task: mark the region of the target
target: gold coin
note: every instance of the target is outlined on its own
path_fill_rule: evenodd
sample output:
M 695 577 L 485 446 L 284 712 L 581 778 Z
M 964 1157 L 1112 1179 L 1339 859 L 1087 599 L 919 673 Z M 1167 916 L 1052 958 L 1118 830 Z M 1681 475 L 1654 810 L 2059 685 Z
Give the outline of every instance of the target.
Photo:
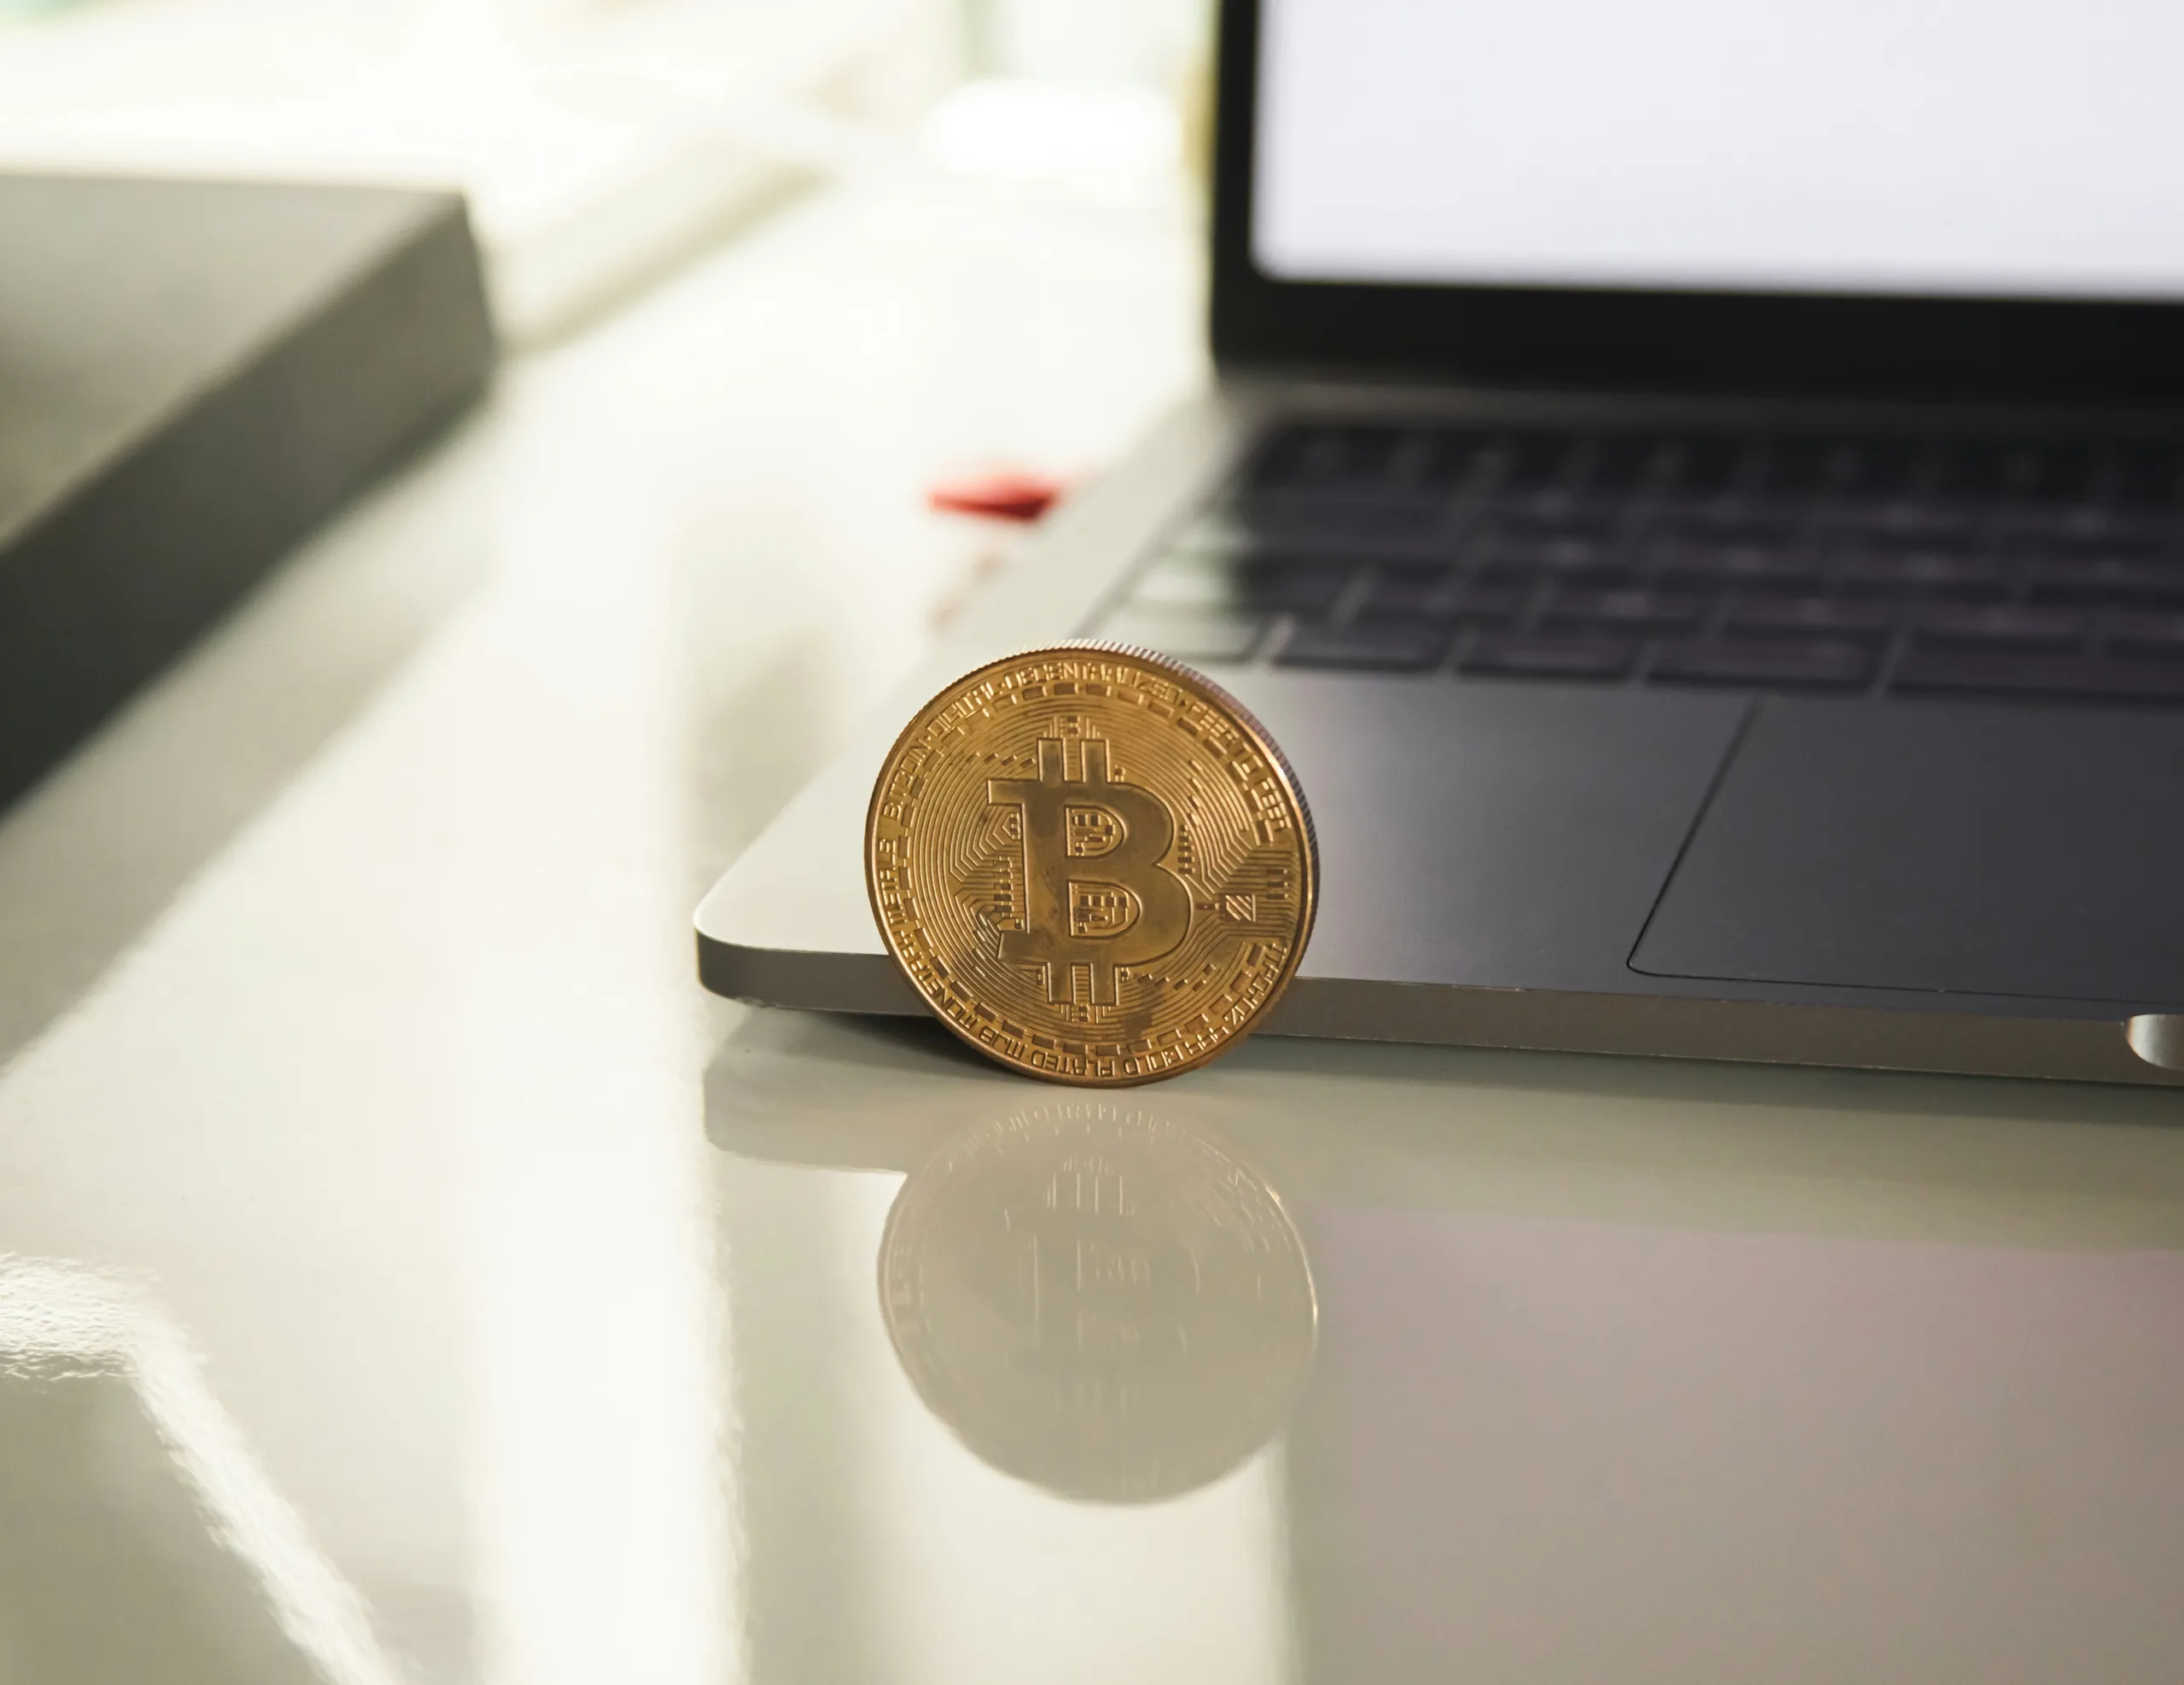
M 1312 1363 L 1317 1310 L 1307 1252 L 1275 1193 L 1231 1147 L 1206 1132 L 1089 1097 L 1058 1102 L 956 1136 L 905 1182 L 889 1215 L 878 1261 L 881 1307 L 892 1345 L 921 1398 L 985 1463 L 1065 1496 L 1115 1502 L 1155 1502 L 1199 1489 L 1234 1469 L 1282 1429 Z
M 1280 997 L 1302 957 L 1316 909 L 1316 853 L 1310 815 L 1292 774 L 1268 735 L 1234 700 L 1190 669 L 1134 648 L 1081 644 L 1034 650 L 985 665 L 949 686 L 921 709 L 894 745 L 875 787 L 866 823 L 866 873 L 873 909 L 885 943 L 937 1017 L 967 1041 L 1007 1066 L 1061 1083 L 1116 1087 L 1155 1080 L 1201 1066 L 1246 1035 Z

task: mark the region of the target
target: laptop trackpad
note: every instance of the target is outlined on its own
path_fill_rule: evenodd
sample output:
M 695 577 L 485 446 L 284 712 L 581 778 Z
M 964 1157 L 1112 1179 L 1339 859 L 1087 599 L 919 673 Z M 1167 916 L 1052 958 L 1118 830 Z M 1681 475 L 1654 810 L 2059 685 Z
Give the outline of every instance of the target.
M 2184 715 L 2018 711 L 1998 707 L 1779 700 L 1763 704 L 1631 956 L 1633 968 L 1653 975 L 2042 996 L 2168 1006 L 2184 1004 Z

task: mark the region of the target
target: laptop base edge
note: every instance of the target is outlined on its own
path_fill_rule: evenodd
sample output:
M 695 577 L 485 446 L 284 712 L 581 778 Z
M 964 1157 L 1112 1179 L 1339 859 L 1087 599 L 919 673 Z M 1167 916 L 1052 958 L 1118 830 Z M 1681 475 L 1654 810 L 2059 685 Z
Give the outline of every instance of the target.
M 2110 1019 L 1879 1008 L 1668 995 L 1623 995 L 1544 989 L 1497 989 L 1304 977 L 1293 984 L 1263 1033 L 1305 1038 L 1409 1043 L 1560 1053 L 1588 1053 L 2184 1088 L 2184 1062 L 2162 1063 L 2154 1055 L 2172 1043 L 2184 1046 L 2168 1016 Z M 885 955 L 807 952 L 740 946 L 700 933 L 697 943 L 700 977 L 709 991 L 749 1004 L 871 1015 L 916 1016 L 922 1009 L 913 991 Z

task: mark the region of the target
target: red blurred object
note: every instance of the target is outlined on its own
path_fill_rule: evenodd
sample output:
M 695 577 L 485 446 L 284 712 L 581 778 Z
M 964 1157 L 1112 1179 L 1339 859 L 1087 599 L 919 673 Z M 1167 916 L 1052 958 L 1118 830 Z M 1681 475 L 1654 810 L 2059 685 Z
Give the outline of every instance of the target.
M 937 484 L 928 491 L 928 504 L 933 510 L 1019 523 L 1038 521 L 1060 501 L 1069 488 L 1066 481 L 1055 476 L 1020 470 L 999 470 L 950 478 Z

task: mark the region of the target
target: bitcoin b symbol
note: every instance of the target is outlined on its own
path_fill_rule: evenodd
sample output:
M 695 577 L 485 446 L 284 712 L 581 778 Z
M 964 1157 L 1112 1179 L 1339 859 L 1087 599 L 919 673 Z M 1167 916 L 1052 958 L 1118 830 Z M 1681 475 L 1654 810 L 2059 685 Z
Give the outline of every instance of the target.
M 1044 968 L 1047 1000 L 1057 1005 L 1074 1001 L 1073 977 L 1081 967 L 1087 974 L 1087 999 L 1091 1005 L 1115 1006 L 1118 1002 L 1117 968 L 1142 965 L 1173 951 L 1190 929 L 1191 902 L 1188 886 L 1163 863 L 1176 839 L 1176 820 L 1165 802 L 1147 790 L 1110 778 L 1109 744 L 1101 739 L 1081 740 L 1082 777 L 1068 776 L 1066 739 L 1044 736 L 1037 741 L 1037 778 L 989 780 L 989 803 L 1019 807 L 1026 902 L 1019 929 L 1001 932 L 1002 958 Z

